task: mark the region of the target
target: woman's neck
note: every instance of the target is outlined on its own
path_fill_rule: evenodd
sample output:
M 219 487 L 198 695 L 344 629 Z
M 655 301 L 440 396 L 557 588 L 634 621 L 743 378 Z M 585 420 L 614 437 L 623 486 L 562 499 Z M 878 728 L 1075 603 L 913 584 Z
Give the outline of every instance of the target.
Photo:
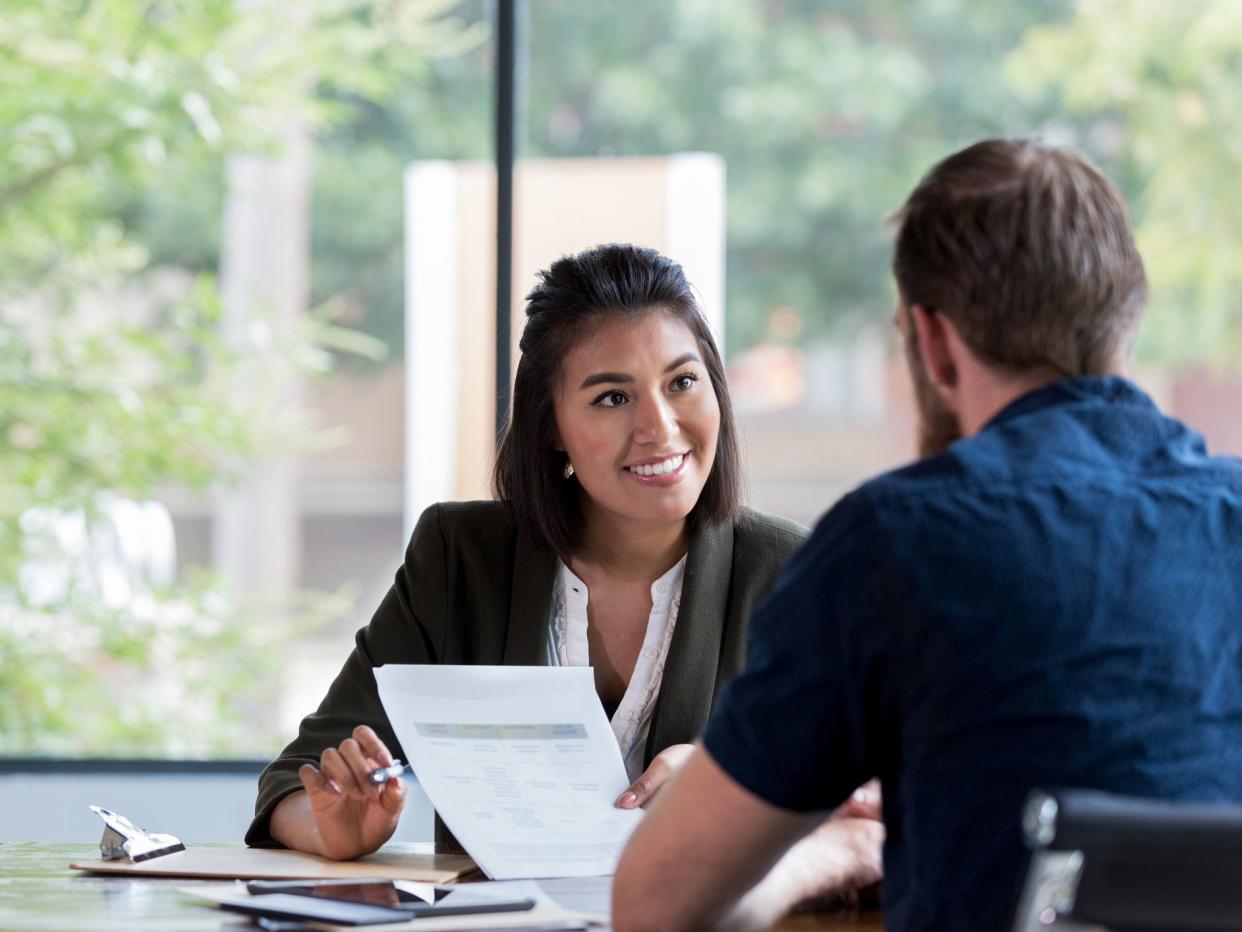
M 582 544 L 571 557 L 571 570 L 576 564 L 594 568 L 615 577 L 653 581 L 671 569 L 687 553 L 689 537 L 686 519 L 664 524 L 630 522 L 611 515 L 588 511 Z

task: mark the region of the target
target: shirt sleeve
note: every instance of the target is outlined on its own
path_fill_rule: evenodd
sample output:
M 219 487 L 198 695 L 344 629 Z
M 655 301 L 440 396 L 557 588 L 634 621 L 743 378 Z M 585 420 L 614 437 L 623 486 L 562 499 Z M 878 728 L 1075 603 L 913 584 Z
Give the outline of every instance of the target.
M 412 534 L 403 563 L 392 585 L 367 626 L 357 632 L 354 648 L 316 711 L 302 719 L 297 736 L 260 775 L 255 817 L 245 835 L 246 844 L 253 847 L 277 847 L 270 834 L 270 816 L 281 799 L 302 786 L 297 771 L 305 762 L 318 766 L 322 750 L 339 745 L 360 724 L 370 725 L 394 756 L 405 758 L 379 698 L 373 668 L 385 664 L 426 664 L 438 662 L 443 646 L 446 592 L 444 587 L 446 551 L 437 505 L 425 510 Z
M 856 492 L 842 501 L 824 517 L 810 539 L 793 557 L 772 591 L 758 606 L 749 626 L 747 664 L 726 686 L 702 738 L 707 751 L 732 779 L 765 801 L 785 809 L 804 812 L 832 809 L 842 803 L 852 790 L 877 773 L 876 737 L 881 704 L 878 699 L 881 646 L 878 642 L 886 585 L 880 531 L 863 496 Z

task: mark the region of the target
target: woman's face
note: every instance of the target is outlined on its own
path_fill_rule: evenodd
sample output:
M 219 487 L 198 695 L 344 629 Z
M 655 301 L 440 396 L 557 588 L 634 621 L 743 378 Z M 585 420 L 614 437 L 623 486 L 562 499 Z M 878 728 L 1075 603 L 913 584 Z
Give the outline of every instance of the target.
M 637 318 L 607 315 L 566 356 L 554 405 L 560 448 L 565 450 L 585 493 L 588 521 L 593 509 L 624 521 L 665 523 L 684 520 L 698 500 L 714 463 L 720 420 L 719 404 L 697 342 L 689 327 L 670 314 L 656 309 Z

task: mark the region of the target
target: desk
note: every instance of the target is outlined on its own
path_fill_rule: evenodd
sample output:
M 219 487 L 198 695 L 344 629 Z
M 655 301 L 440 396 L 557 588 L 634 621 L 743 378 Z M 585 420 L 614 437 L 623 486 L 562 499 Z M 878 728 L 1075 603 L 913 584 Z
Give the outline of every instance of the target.
M 257 927 L 220 911 L 196 904 L 177 893 L 177 887 L 192 886 L 206 881 L 84 875 L 68 869 L 69 862 L 97 856 L 96 844 L 29 843 L 0 845 L 0 930 L 7 932 L 49 932 L 70 929 L 88 932 L 120 932 L 140 928 L 158 929 L 164 932 L 208 932 L 252 930 Z M 544 883 L 549 893 L 569 907 L 606 911 L 607 880 L 591 879 L 581 883 L 568 879 Z M 818 915 L 793 917 L 783 922 L 779 928 L 828 932 L 881 932 L 883 927 L 877 916 Z

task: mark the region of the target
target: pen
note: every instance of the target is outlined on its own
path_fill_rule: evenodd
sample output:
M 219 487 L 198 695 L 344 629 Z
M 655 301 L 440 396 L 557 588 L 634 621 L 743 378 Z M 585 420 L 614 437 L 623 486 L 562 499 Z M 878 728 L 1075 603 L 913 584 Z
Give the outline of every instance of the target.
M 370 782 L 376 785 L 380 785 L 384 784 L 394 777 L 402 776 L 407 773 L 413 774 L 413 769 L 408 764 L 404 764 L 400 759 L 394 759 L 393 764 L 387 767 L 382 767 L 372 770 L 369 775 Z

